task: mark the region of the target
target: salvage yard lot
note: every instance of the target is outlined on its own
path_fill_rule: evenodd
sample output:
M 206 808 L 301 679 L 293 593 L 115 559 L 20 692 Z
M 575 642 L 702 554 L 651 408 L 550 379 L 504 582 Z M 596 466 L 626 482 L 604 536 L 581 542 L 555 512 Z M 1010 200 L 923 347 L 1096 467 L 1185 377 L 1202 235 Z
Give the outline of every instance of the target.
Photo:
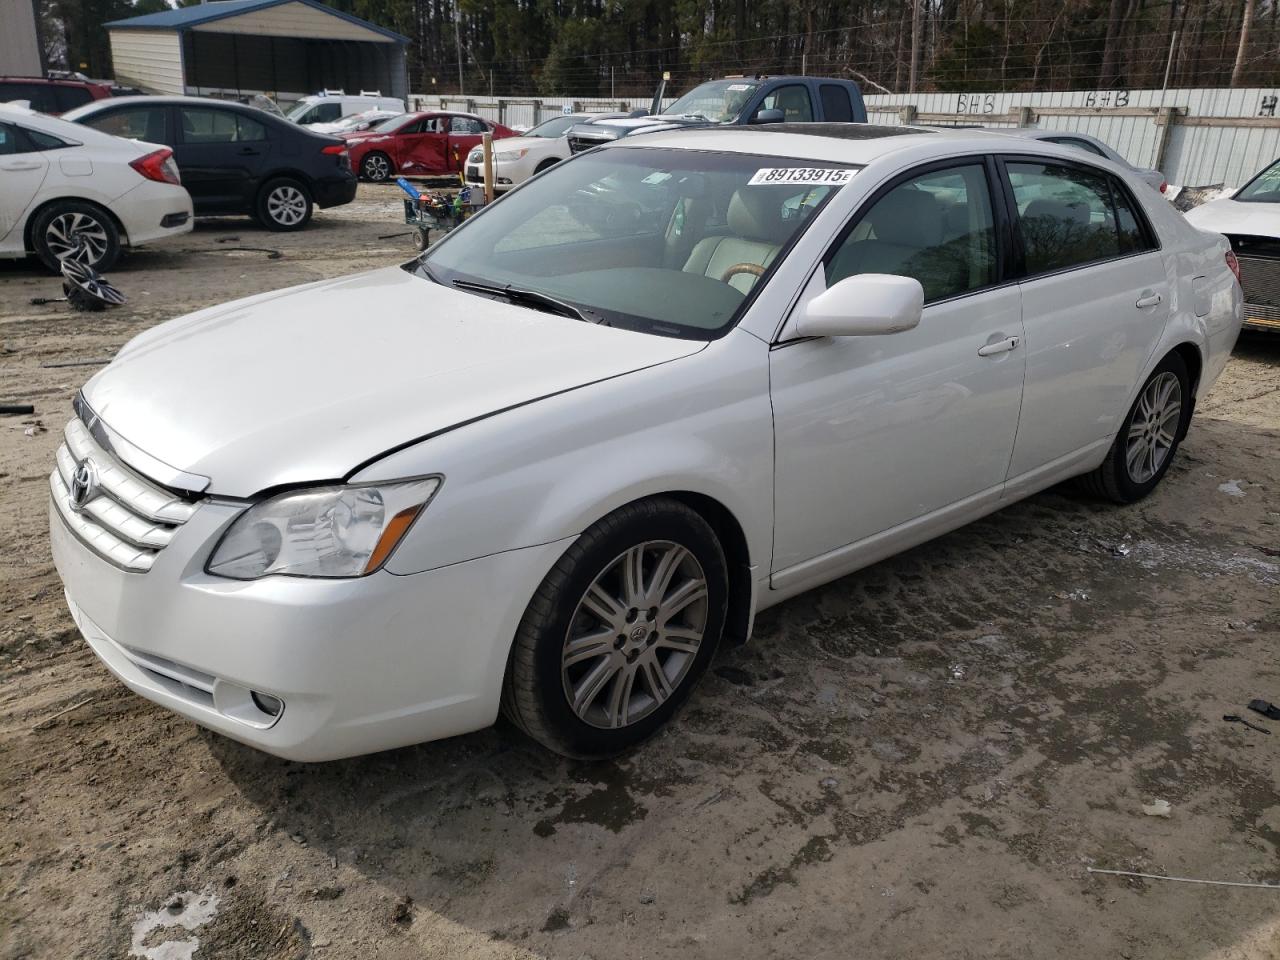
M 195 958 L 382 957 L 1026 957 L 1227 958 L 1280 956 L 1280 892 L 1091 876 L 1088 866 L 1233 881 L 1280 882 L 1280 739 L 1221 721 L 1257 696 L 1280 702 L 1280 336 L 1245 335 L 1165 480 L 1147 501 L 1123 510 L 1055 489 L 918 549 L 767 611 L 750 646 L 723 650 L 680 720 L 640 751 L 613 763 L 577 764 L 550 755 L 506 728 L 364 758 L 311 766 L 276 760 L 208 733 L 123 689 L 81 642 L 66 610 L 47 544 L 47 477 L 73 392 L 97 367 L 56 365 L 108 357 L 131 336 L 172 316 L 245 295 L 403 261 L 412 252 L 396 189 L 364 185 L 355 204 L 318 214 L 312 228 L 285 236 L 237 219 L 202 223 L 190 236 L 131 255 L 110 277 L 131 301 L 111 314 L 87 315 L 28 301 L 57 294 L 58 282 L 29 264 L 0 264 L 0 402 L 35 402 L 36 417 L 0 417 L 0 891 L 0 958 L 186 956 L 179 944 L 198 939 Z M 1170 818 L 1143 815 L 1143 804 L 1168 801 Z M 431 287 L 423 284 L 423 324 L 431 323 Z

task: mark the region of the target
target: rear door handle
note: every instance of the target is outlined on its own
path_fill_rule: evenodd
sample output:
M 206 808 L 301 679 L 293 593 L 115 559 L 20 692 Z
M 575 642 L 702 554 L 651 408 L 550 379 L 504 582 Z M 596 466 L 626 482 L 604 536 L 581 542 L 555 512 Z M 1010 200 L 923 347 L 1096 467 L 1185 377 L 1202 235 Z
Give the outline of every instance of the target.
M 1011 351 L 1017 347 L 1021 339 L 1017 336 L 1011 336 L 1006 339 L 985 345 L 978 350 L 979 357 L 988 357 Z
M 19 161 L 21 162 L 11 162 L 0 167 L 2 169 L 13 171 L 19 171 L 37 169 L 42 165 L 37 162 Z
M 1135 302 L 1135 307 L 1140 308 L 1154 307 L 1162 303 L 1163 297 L 1158 293 L 1146 293 Z

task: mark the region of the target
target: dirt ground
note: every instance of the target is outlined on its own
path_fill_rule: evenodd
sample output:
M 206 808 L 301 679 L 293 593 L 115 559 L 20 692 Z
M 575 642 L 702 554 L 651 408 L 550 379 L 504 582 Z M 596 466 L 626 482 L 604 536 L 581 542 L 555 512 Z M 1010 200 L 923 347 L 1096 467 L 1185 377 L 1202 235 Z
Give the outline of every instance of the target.
M 0 958 L 597 958 L 894 957 L 1263 958 L 1280 956 L 1280 891 L 1089 875 L 1089 866 L 1217 880 L 1280 883 L 1280 727 L 1244 710 L 1251 697 L 1280 700 L 1280 337 L 1245 336 L 1158 493 L 1126 510 L 1052 490 L 924 547 L 784 604 L 761 617 L 752 645 L 723 651 L 679 722 L 636 755 L 592 766 L 555 759 L 506 728 L 350 761 L 311 766 L 279 761 L 207 733 L 124 690 L 88 650 L 69 620 L 46 542 L 46 479 L 73 392 L 97 367 L 49 365 L 106 358 L 133 334 L 167 318 L 233 297 L 400 261 L 412 253 L 394 188 L 363 187 L 357 204 L 321 214 L 301 235 L 269 234 L 243 219 L 204 224 L 186 238 L 132 255 L 111 277 L 131 300 L 113 313 L 90 316 L 28 302 L 59 287 L 31 264 L 0 263 L 0 402 L 34 401 L 37 415 L 0 420 Z M 1222 721 L 1223 714 L 1247 714 L 1272 736 Z M 1143 814 L 1153 800 L 1169 802 L 1169 818 Z

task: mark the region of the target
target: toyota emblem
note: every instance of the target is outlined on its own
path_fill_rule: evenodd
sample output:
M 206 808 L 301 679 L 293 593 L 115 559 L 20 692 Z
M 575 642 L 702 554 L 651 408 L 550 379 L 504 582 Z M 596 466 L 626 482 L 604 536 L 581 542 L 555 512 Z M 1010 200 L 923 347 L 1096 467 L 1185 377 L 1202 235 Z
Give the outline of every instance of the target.
M 78 463 L 71 479 L 70 488 L 70 496 L 71 504 L 75 509 L 80 510 L 98 494 L 98 474 L 97 467 L 91 459 L 85 458 Z

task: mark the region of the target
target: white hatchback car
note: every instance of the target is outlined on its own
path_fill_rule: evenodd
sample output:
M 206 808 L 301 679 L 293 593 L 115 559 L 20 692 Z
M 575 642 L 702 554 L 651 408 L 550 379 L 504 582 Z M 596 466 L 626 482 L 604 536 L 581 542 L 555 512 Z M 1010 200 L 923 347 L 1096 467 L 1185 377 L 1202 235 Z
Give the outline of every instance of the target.
M 34 252 L 48 268 L 56 270 L 60 260 L 73 255 L 98 270 L 110 270 L 124 246 L 136 247 L 192 230 L 192 204 L 167 146 L 122 139 L 17 106 L 0 104 L 0 257 L 20 258 Z
M 516 136 L 493 141 L 495 191 L 504 192 L 572 155 L 567 138 L 568 133 L 575 125 L 626 116 L 618 113 L 574 113 L 553 117 Z M 464 180 L 468 185 L 483 187 L 483 149 L 477 145 L 467 156 L 464 172 Z
M 1196 404 L 1222 371 L 1241 327 L 1241 294 L 1226 240 L 1199 232 L 1124 169 L 1064 148 L 990 134 L 862 125 L 777 125 L 630 137 L 557 166 L 483 211 L 411 263 L 215 306 L 144 332 L 83 387 L 50 480 L 52 549 L 75 621 L 95 652 L 130 688 L 200 723 L 273 754 L 307 761 L 341 757 L 472 731 L 504 714 L 551 749 L 585 757 L 619 751 L 657 731 L 687 697 L 721 642 L 745 642 L 758 611 L 1075 476 L 1103 497 L 1126 504 L 1150 493 L 1167 471 Z

